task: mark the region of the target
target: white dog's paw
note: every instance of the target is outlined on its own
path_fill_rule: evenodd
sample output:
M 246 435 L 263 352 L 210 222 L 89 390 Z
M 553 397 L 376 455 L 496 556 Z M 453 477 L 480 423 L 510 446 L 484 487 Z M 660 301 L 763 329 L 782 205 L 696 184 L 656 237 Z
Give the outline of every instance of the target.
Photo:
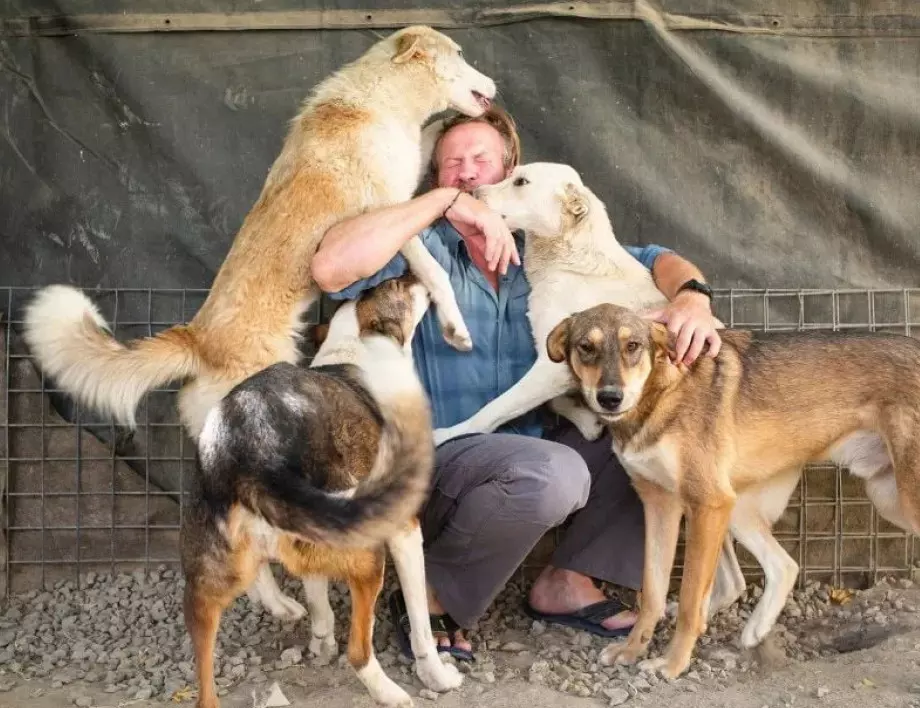
M 331 663 L 339 655 L 338 645 L 333 633 L 322 637 L 312 636 L 308 646 L 310 654 L 314 657 L 312 663 L 317 666 L 325 666 Z
M 433 436 L 434 444 L 436 447 L 456 437 L 463 433 L 456 431 L 457 425 L 449 428 L 438 428 L 433 431 Z
M 369 691 L 374 700 L 383 705 L 395 708 L 412 708 L 414 704 L 412 699 L 407 692 L 389 678 L 385 676 L 372 687 L 368 686 Z
M 296 621 L 301 619 L 306 615 L 307 611 L 305 607 L 292 598 L 279 592 L 267 596 L 263 596 L 258 594 L 250 595 L 251 599 L 262 603 L 265 608 L 274 616 L 284 621 Z
M 741 639 L 742 646 L 747 649 L 751 649 L 759 645 L 770 632 L 774 626 L 773 622 L 764 621 L 763 615 L 759 613 L 755 610 L 743 629 Z
M 426 687 L 435 692 L 444 692 L 461 687 L 463 680 L 463 675 L 454 665 L 443 663 L 437 654 L 429 659 L 416 662 L 416 672 L 419 678 Z
M 605 425 L 600 420 L 595 418 L 592 422 L 583 422 L 579 427 L 582 436 L 588 441 L 596 441 L 601 437 L 605 429 Z
M 473 342 L 470 334 L 465 325 L 451 322 L 447 322 L 442 325 L 442 329 L 444 338 L 451 346 L 459 351 L 467 352 L 473 350 Z

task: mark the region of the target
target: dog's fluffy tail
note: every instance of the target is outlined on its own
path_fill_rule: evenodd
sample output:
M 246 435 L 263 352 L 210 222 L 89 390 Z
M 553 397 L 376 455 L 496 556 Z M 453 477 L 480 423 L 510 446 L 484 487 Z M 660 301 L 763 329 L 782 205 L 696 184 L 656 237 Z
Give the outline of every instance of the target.
M 258 394 L 238 389 L 209 411 L 199 441 L 199 466 L 205 499 L 219 515 L 237 501 L 271 525 L 309 542 L 340 547 L 363 548 L 376 546 L 406 528 L 426 498 L 432 473 L 434 453 L 427 399 L 408 399 L 396 410 L 388 408 L 381 430 L 379 455 L 372 474 L 349 495 L 332 493 L 319 487 L 311 476 L 324 477 L 329 450 L 311 446 L 314 435 L 320 438 L 333 432 L 287 425 L 294 416 L 284 400 L 284 393 L 292 389 L 281 388 Z M 279 364 L 263 375 L 294 366 Z M 334 451 L 332 460 L 342 453 Z
M 390 464 L 384 469 L 382 475 L 359 486 L 351 498 L 334 495 L 314 487 L 301 477 L 294 477 L 299 470 L 291 470 L 286 482 L 278 486 L 273 478 L 260 480 L 262 489 L 253 491 L 248 505 L 272 525 L 311 542 L 340 547 L 361 548 L 377 546 L 403 529 L 419 511 L 426 496 L 431 475 L 431 461 L 416 454 L 419 442 L 395 446 Z
M 193 333 L 185 327 L 177 326 L 151 337 L 122 344 L 112 336 L 104 319 L 90 299 L 79 290 L 68 286 L 56 285 L 42 289 L 25 309 L 24 338 L 40 368 L 53 379 L 57 386 L 99 413 L 112 415 L 119 422 L 134 428 L 136 406 L 147 391 L 175 380 L 195 376 L 199 370 L 200 362 Z

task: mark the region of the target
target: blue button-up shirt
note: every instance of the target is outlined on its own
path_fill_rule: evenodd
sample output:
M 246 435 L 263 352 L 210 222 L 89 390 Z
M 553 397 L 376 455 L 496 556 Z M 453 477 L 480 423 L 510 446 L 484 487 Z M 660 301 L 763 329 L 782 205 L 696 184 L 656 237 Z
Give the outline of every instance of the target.
M 447 219 L 440 219 L 420 234 L 423 243 L 448 274 L 460 309 L 473 341 L 473 351 L 461 352 L 453 348 L 443 339 L 433 306 L 418 325 L 412 344 L 415 364 L 423 385 L 430 398 L 435 428 L 447 427 L 463 421 L 517 383 L 536 361 L 537 353 L 527 312 L 530 287 L 522 268 L 511 264 L 506 275 L 500 277 L 497 292 L 472 260 L 461 236 Z M 402 254 L 398 254 L 376 274 L 328 296 L 337 300 L 349 300 L 383 281 L 401 276 L 409 269 Z M 537 436 L 543 435 L 538 411 L 533 411 L 502 426 L 498 431 Z M 653 246 L 625 248 L 650 270 L 658 255 L 669 249 Z M 523 256 L 523 238 L 518 238 L 518 252 Z

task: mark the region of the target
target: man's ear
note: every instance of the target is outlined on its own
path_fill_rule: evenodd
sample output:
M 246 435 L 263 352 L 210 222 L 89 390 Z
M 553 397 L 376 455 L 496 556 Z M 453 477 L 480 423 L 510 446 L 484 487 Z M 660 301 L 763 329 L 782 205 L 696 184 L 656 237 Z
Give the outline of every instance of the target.
M 412 33 L 408 33 L 401 36 L 397 42 L 396 55 L 392 58 L 393 63 L 401 64 L 413 59 L 422 57 L 424 54 L 421 35 Z
M 551 361 L 558 363 L 564 361 L 567 356 L 570 322 L 568 317 L 555 326 L 548 336 L 546 344 L 547 349 L 547 353 Z
M 667 356 L 673 360 L 675 354 L 676 338 L 674 334 L 670 332 L 664 324 L 657 322 L 651 322 L 650 329 L 650 338 L 655 348 L 656 357 L 660 354 Z
M 564 188 L 563 201 L 563 207 L 566 213 L 570 218 L 573 225 L 577 225 L 583 222 L 588 216 L 590 209 L 589 200 L 584 188 L 574 183 L 567 183 Z

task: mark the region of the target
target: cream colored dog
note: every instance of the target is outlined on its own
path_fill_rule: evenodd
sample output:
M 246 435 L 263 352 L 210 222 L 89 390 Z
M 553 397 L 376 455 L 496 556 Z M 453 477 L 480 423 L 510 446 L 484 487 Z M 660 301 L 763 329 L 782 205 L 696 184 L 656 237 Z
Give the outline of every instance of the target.
M 121 344 L 113 338 L 94 304 L 78 290 L 61 284 L 43 289 L 25 311 L 25 338 L 40 367 L 62 388 L 93 409 L 133 426 L 137 403 L 148 390 L 175 380 L 186 381 L 179 394 L 180 417 L 189 435 L 197 438 L 209 410 L 237 383 L 275 362 L 297 362 L 302 313 L 319 297 L 309 264 L 325 232 L 336 222 L 370 209 L 409 200 L 428 164 L 423 160 L 421 127 L 429 117 L 450 107 L 469 115 L 481 115 L 495 92 L 494 82 L 467 64 L 457 43 L 428 27 L 411 27 L 396 32 L 319 84 L 293 123 L 257 201 L 249 213 L 213 283 L 208 298 L 188 326 L 175 326 L 155 336 Z M 436 303 L 446 337 L 457 349 L 468 350 L 472 344 L 447 276 L 417 238 L 402 249 L 412 269 Z M 281 593 L 269 572 L 261 573 L 255 592 L 275 614 L 293 618 L 302 616 L 305 608 Z

